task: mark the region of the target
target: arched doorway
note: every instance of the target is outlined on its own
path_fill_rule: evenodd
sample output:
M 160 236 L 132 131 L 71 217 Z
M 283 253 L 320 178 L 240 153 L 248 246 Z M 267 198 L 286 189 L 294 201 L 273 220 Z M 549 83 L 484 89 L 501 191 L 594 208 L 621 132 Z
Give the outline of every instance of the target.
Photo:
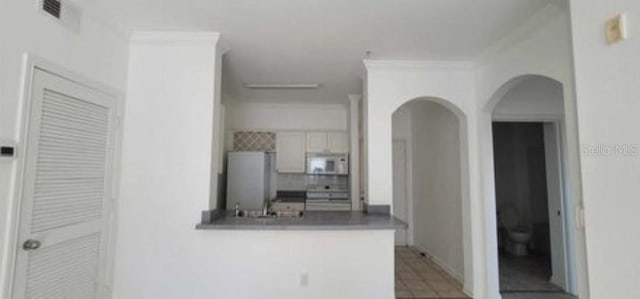
M 395 282 L 401 291 L 413 292 L 413 296 L 438 296 L 445 297 L 455 295 L 464 297 L 472 285 L 470 224 L 469 209 L 469 186 L 467 132 L 466 118 L 460 109 L 446 100 L 433 97 L 421 97 L 405 102 L 392 115 L 393 165 L 393 215 L 408 223 L 408 230 L 396 232 L 396 245 L 409 247 L 398 249 L 396 259 L 399 281 Z M 410 270 L 416 272 L 415 278 L 422 280 L 425 284 L 410 285 L 412 279 L 405 279 L 404 274 L 411 277 Z
M 575 273 L 575 237 L 570 227 L 573 222 L 572 203 L 568 185 L 569 181 L 566 158 L 566 130 L 564 104 L 565 91 L 562 83 L 549 77 L 534 75 L 518 76 L 504 84 L 490 101 L 487 110 L 491 115 L 491 138 L 495 192 L 496 222 L 500 285 L 500 290 L 505 299 L 520 292 L 542 297 L 551 293 L 577 293 Z

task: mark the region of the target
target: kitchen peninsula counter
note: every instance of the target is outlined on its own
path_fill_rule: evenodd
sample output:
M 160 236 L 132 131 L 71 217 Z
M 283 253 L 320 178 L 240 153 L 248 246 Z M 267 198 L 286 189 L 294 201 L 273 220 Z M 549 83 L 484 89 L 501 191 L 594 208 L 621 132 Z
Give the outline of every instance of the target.
M 196 229 L 203 230 L 392 230 L 406 228 L 406 223 L 388 214 L 383 214 L 359 212 L 323 211 L 306 211 L 302 217 L 288 217 L 268 218 L 246 217 L 235 217 L 232 211 L 218 212 L 220 213 L 213 212 L 207 217 L 203 217 L 204 221 L 196 226 Z

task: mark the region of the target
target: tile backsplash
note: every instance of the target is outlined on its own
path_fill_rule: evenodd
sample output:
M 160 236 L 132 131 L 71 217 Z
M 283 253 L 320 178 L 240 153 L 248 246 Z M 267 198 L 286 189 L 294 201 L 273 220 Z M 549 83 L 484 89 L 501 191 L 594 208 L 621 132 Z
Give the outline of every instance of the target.
M 289 174 L 279 173 L 277 176 L 277 190 L 285 191 L 302 190 L 306 190 L 308 185 L 341 185 L 346 189 L 348 185 L 348 176 L 334 176 L 318 175 L 296 174 Z
M 287 191 L 302 190 L 306 190 L 306 174 L 291 174 L 277 173 L 277 190 Z
M 256 151 L 275 152 L 276 136 L 275 132 L 242 131 L 237 131 L 233 133 L 233 150 L 238 151 Z

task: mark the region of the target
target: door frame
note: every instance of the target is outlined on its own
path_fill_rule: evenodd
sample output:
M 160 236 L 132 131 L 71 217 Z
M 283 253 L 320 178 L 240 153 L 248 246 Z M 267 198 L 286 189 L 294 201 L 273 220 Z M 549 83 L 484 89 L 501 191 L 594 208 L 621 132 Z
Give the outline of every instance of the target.
M 115 240 L 117 212 L 117 203 L 119 195 L 120 161 L 121 156 L 122 122 L 124 92 L 117 89 L 91 79 L 86 76 L 49 61 L 39 56 L 29 53 L 23 54 L 18 118 L 17 122 L 16 155 L 15 165 L 10 186 L 10 192 L 8 206 L 8 215 L 7 242 L 4 249 L 5 254 L 1 257 L 4 261 L 5 269 L 0 269 L 5 278 L 0 284 L 4 285 L 2 298 L 11 298 L 15 281 L 16 261 L 19 246 L 18 242 L 19 236 L 25 173 L 28 133 L 32 103 L 32 90 L 35 71 L 40 70 L 58 76 L 103 93 L 114 98 L 116 102 L 114 106 L 116 110 L 116 123 L 112 148 L 111 148 L 113 160 L 111 178 L 111 199 L 106 201 L 106 218 L 103 234 L 106 238 L 102 249 L 106 256 L 100 260 L 102 269 L 103 285 L 98 291 L 99 298 L 110 298 L 113 282 L 113 265 L 115 249 Z
M 392 147 L 394 143 L 401 143 L 404 151 L 404 160 L 405 184 L 404 183 L 405 191 L 405 215 L 407 226 L 405 230 L 406 246 L 414 246 L 413 223 L 413 211 L 412 182 L 412 175 L 410 155 L 409 142 L 404 139 L 392 139 Z
M 573 201 L 569 195 L 569 188 L 568 183 L 570 180 L 568 170 L 567 150 L 565 141 L 566 135 L 566 128 L 562 116 L 554 117 L 548 117 L 537 115 L 521 115 L 517 116 L 497 115 L 492 115 L 491 124 L 498 122 L 534 122 L 542 124 L 544 132 L 545 162 L 548 166 L 548 159 L 549 149 L 547 143 L 549 137 L 555 142 L 555 146 L 554 150 L 556 155 L 555 159 L 558 161 L 556 178 L 559 182 L 559 203 L 561 218 L 558 229 L 562 231 L 562 243 L 555 246 L 561 246 L 562 260 L 558 261 L 552 261 L 552 269 L 559 263 L 563 276 L 561 281 L 558 281 L 559 277 L 554 273 L 550 279 L 551 283 L 560 283 L 560 287 L 565 291 L 576 295 L 577 291 L 575 284 L 577 280 L 577 270 L 575 264 L 576 255 L 575 246 L 571 240 L 575 240 L 576 236 L 574 231 L 570 229 L 571 223 L 575 223 L 569 208 L 573 206 Z M 552 210 L 553 206 L 548 203 L 548 212 L 550 216 L 556 212 Z M 545 169 L 547 182 L 552 178 L 548 169 Z M 551 251 L 553 257 L 554 245 L 551 242 Z M 552 132 L 553 136 L 548 135 L 548 130 Z M 548 184 L 546 192 L 550 192 Z M 491 140 L 491 146 L 493 149 L 493 140 Z M 493 132 L 490 137 L 493 139 Z

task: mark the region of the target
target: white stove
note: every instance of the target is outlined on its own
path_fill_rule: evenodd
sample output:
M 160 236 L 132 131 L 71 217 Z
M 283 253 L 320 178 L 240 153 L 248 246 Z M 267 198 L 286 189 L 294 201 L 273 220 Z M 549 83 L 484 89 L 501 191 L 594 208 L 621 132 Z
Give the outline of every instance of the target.
M 307 199 L 306 202 L 306 210 L 314 211 L 347 211 L 351 210 L 351 204 L 346 186 L 338 185 L 309 185 L 306 194 Z

